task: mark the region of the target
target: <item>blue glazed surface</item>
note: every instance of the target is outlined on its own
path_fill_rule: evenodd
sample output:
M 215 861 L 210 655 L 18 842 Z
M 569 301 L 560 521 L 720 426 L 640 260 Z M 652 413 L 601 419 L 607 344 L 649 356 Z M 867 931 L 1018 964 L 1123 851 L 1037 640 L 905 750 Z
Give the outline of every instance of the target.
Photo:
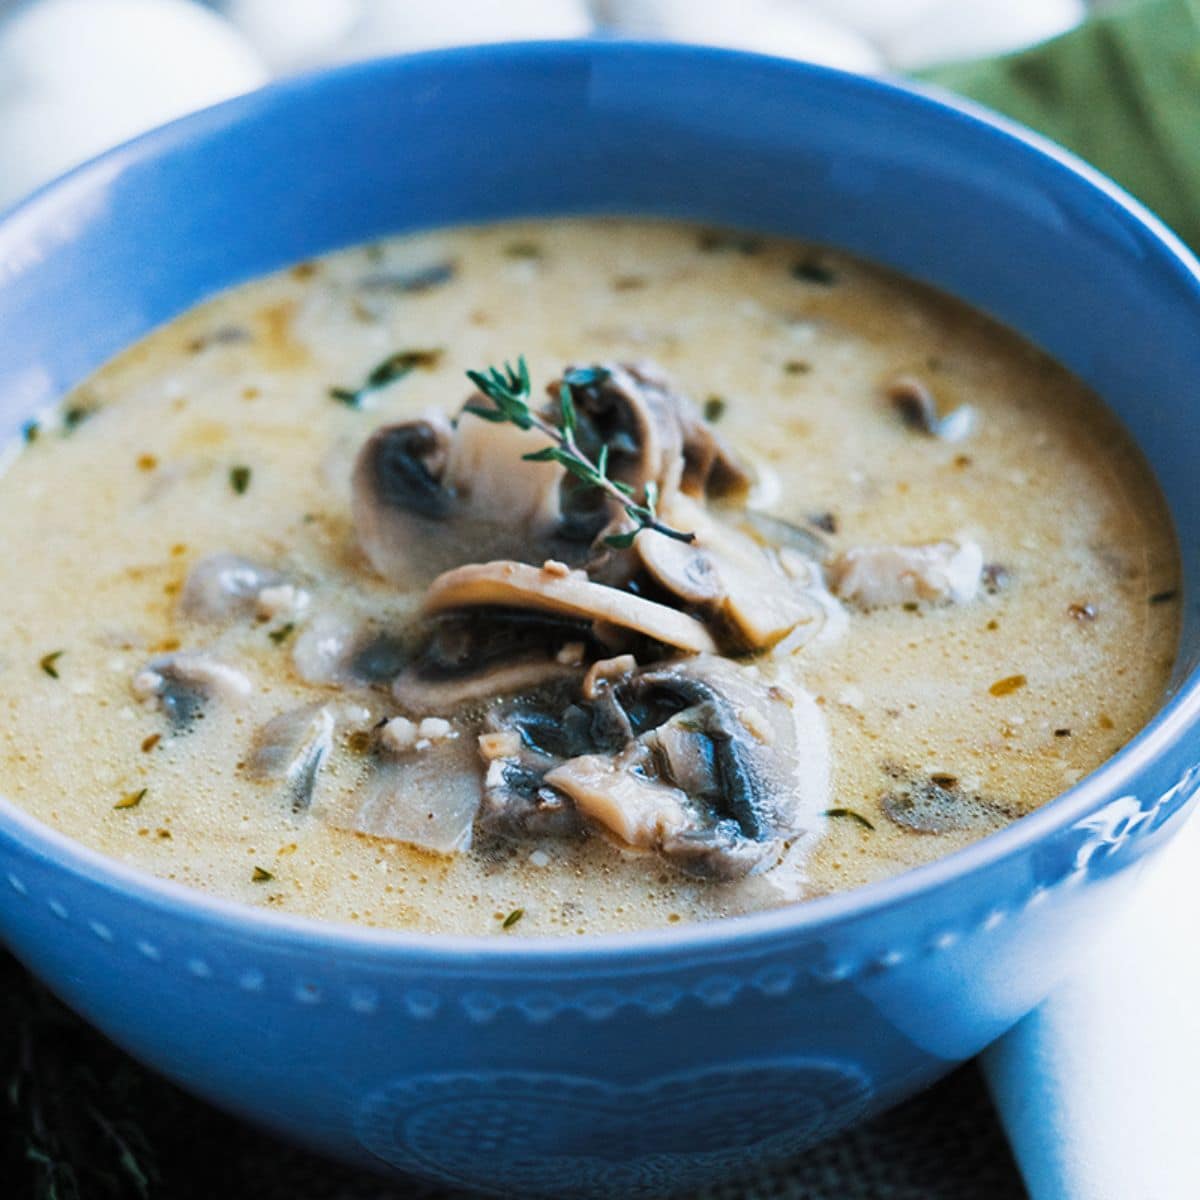
M 947 289 L 1015 326 L 1094 384 L 1130 426 L 1162 480 L 1182 539 L 1188 608 L 1173 694 L 1153 723 L 1108 765 L 1047 807 L 972 848 L 893 880 L 795 908 L 702 926 L 574 942 L 440 938 L 312 923 L 238 906 L 154 879 L 73 845 L 0 800 L 0 930 L 13 949 L 69 1002 L 131 1051 L 198 1093 L 325 1151 L 365 1164 L 508 1194 L 646 1196 L 710 1181 L 765 1159 L 783 1157 L 922 1086 L 999 1035 L 1045 995 L 1136 880 L 1136 865 L 1179 825 L 1199 789 L 1196 581 L 1200 570 L 1200 420 L 1200 274 L 1173 238 L 1113 186 L 1028 134 L 913 90 L 787 62 L 695 48 L 585 43 L 473 49 L 370 64 L 280 85 L 154 133 L 78 171 L 0 221 L 0 431 L 6 433 L 122 347 L 218 289 L 301 258 L 398 230 L 519 215 L 613 211 L 677 215 L 797 234 L 848 248 Z

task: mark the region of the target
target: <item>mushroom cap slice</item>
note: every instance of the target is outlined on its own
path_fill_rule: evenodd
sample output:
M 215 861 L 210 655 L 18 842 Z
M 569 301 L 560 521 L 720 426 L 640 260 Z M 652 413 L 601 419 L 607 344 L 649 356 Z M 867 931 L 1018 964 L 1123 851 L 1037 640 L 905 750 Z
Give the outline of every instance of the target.
M 293 641 L 292 658 L 294 669 L 304 681 L 311 684 L 366 687 L 390 683 L 403 669 L 409 657 L 405 641 L 400 635 L 361 618 L 351 610 L 328 610 L 318 612 Z
M 447 567 L 497 553 L 523 554 L 540 545 L 543 554 L 558 546 L 560 484 L 565 472 L 556 462 L 528 462 L 523 456 L 547 446 L 544 434 L 488 422 L 463 410 L 453 426 L 440 414 L 382 428 L 373 433 L 359 452 L 352 478 L 352 516 L 359 543 L 377 574 L 401 586 L 418 587 Z
M 912 546 L 892 545 L 864 546 L 848 549 L 831 561 L 827 568 L 833 592 L 839 597 L 863 610 L 920 602 L 962 604 L 973 600 L 979 588 L 983 566 L 983 552 L 974 541 L 947 541 Z
M 971 405 L 961 405 L 943 416 L 939 414 L 938 403 L 928 385 L 916 376 L 905 374 L 893 378 L 886 388 L 887 398 L 908 427 L 948 442 L 958 442 L 969 436 L 975 426 L 975 413 Z
M 599 754 L 578 756 L 545 773 L 544 783 L 569 795 L 579 813 L 604 829 L 623 846 L 630 849 L 648 849 L 661 846 L 666 839 L 683 833 L 688 824 L 687 796 L 681 789 L 655 780 L 636 768 L 639 761 L 650 757 L 645 747 L 635 742 L 628 751 L 614 757 Z
M 253 685 L 245 674 L 201 651 L 182 651 L 153 658 L 132 680 L 132 689 L 138 700 L 155 703 L 166 715 L 174 728 L 181 731 L 188 728 L 202 714 L 207 702 L 213 698 L 232 705 L 238 705 L 246 701 L 253 691 Z
M 395 583 L 409 583 L 428 566 L 430 552 L 438 547 L 436 528 L 450 515 L 454 498 L 441 484 L 452 433 L 449 423 L 439 416 L 376 429 L 358 453 L 352 477 L 352 519 L 360 546 L 376 572 Z
M 685 496 L 675 496 L 663 511 L 664 518 L 675 526 L 695 533 L 694 542 L 685 543 L 646 531 L 638 534 L 634 544 L 643 566 L 656 583 L 722 627 L 734 649 L 760 650 L 777 644 L 801 623 L 819 619 L 820 609 L 797 583 L 782 570 L 772 553 L 747 536 L 709 515 L 701 505 Z
M 191 568 L 180 597 L 180 611 L 188 618 L 208 622 L 219 622 L 254 613 L 261 591 L 284 584 L 284 576 L 278 571 L 231 553 L 218 553 L 203 558 Z
M 311 807 L 320 774 L 332 749 L 335 720 L 333 709 L 329 705 L 314 703 L 278 714 L 257 731 L 247 761 L 247 772 L 255 778 L 282 780 L 293 811 L 302 812 Z
M 715 652 L 716 645 L 705 627 L 697 620 L 667 606 L 621 590 L 590 581 L 582 571 L 570 571 L 562 563 L 548 562 L 541 567 L 505 560 L 462 566 L 436 577 L 426 593 L 423 608 L 429 614 L 484 605 L 531 609 L 581 618 L 635 632 L 662 643 L 693 654 Z
M 354 811 L 333 814 L 333 823 L 359 833 L 409 844 L 432 853 L 450 855 L 469 848 L 474 823 L 483 791 L 473 738 L 460 736 L 400 755 L 381 758 L 374 763 L 365 785 L 356 794 Z
M 453 490 L 460 516 L 487 523 L 503 522 L 519 529 L 523 543 L 552 536 L 559 521 L 559 486 L 565 475 L 563 467 L 555 462 L 529 461 L 523 456 L 541 451 L 550 443 L 546 435 L 535 429 L 523 430 L 513 425 L 489 422 L 464 409 L 457 418 L 446 464 L 445 481 Z
M 578 419 L 577 440 L 586 453 L 595 458 L 603 444 L 609 447 L 609 475 L 639 491 L 649 482 L 657 483 L 661 497 L 679 490 L 696 497 L 744 497 L 751 483 L 749 472 L 701 416 L 696 406 L 655 363 L 643 361 L 570 367 L 547 388 L 552 402 L 545 414 L 556 420 L 560 389 L 565 385 L 570 391 Z
M 503 701 L 491 708 L 484 719 L 484 732 L 478 736 L 478 749 L 486 765 L 483 800 L 477 823 L 480 834 L 505 838 L 573 837 L 583 833 L 583 825 L 572 801 L 562 792 L 546 784 L 544 775 L 572 753 L 576 738 L 567 715 L 571 710 L 567 696 L 552 689 L 533 700 L 523 697 Z
M 817 820 L 829 793 L 829 752 L 825 727 L 815 702 L 804 693 L 785 690 L 724 659 L 704 656 L 623 676 L 594 701 L 593 714 L 607 701 L 622 714 L 626 741 L 616 752 L 605 748 L 567 758 L 545 773 L 542 782 L 564 793 L 587 820 L 627 849 L 657 850 L 688 874 L 729 880 L 770 866 L 786 840 Z M 607 730 L 615 731 L 620 723 L 609 720 Z
M 584 661 L 595 642 L 587 622 L 529 609 L 478 607 L 439 615 L 427 627 L 423 641 L 392 684 L 392 695 L 410 715 L 438 714 L 484 698 L 530 690 L 557 680 L 578 677 L 584 670 Z

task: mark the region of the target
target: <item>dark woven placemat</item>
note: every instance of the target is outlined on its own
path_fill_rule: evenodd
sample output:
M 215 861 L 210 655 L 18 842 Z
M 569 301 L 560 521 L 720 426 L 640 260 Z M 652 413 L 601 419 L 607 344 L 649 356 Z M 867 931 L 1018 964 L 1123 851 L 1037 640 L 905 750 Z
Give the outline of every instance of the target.
M 217 1196 L 268 1200 L 459 1200 L 461 1194 L 417 1184 L 397 1185 L 325 1161 L 264 1134 L 192 1098 L 136 1064 L 48 995 L 14 960 L 0 952 L 0 1087 L 4 1108 L 0 1153 L 0 1196 L 5 1200 L 214 1200 Z M 736 1183 L 699 1193 L 694 1200 L 1021 1200 L 1026 1195 L 978 1073 L 970 1066 L 898 1109 L 818 1147 L 783 1169 L 763 1170 Z

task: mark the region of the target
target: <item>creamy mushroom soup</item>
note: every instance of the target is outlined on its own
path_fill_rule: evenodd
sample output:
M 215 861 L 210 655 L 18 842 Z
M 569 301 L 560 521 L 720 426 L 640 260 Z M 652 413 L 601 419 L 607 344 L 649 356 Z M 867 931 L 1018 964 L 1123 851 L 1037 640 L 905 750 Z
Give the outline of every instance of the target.
M 892 875 L 975 841 L 1044 803 L 1104 761 L 1139 729 L 1160 699 L 1176 647 L 1179 576 L 1169 517 L 1144 461 L 1094 395 L 1042 354 L 964 306 L 852 258 L 781 240 L 640 220 L 514 224 L 401 238 L 336 254 L 232 291 L 158 331 L 28 425 L 0 480 L 2 789 L 56 830 L 155 874 L 273 910 L 387 926 L 502 936 L 638 929 L 783 905 Z

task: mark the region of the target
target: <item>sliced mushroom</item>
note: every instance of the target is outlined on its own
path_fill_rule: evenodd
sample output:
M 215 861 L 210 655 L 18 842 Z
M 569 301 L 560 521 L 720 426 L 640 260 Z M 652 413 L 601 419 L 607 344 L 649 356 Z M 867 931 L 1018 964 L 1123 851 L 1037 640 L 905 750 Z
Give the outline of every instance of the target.
M 628 848 L 658 850 L 686 872 L 707 877 L 734 878 L 770 864 L 784 840 L 799 833 L 805 819 L 818 813 L 828 792 L 829 766 L 825 728 L 812 698 L 764 684 L 747 670 L 720 658 L 704 657 L 639 672 L 607 689 L 607 699 L 623 713 L 633 737 L 617 755 L 587 754 L 567 760 L 544 775 L 544 783 L 568 795 L 582 815 Z
M 962 405 L 943 416 L 939 416 L 938 405 L 929 387 L 914 375 L 900 375 L 890 382 L 886 390 L 887 397 L 906 425 L 927 435 L 949 442 L 962 441 L 972 432 L 975 422 L 975 410 L 969 405 Z
M 715 626 L 722 641 L 730 650 L 757 650 L 774 646 L 800 624 L 819 620 L 822 608 L 805 593 L 816 573 L 802 583 L 783 569 L 778 555 L 744 534 L 710 516 L 699 504 L 685 496 L 676 496 L 663 511 L 672 524 L 694 531 L 696 540 L 687 544 L 647 530 L 639 534 L 634 545 L 643 566 L 655 582 Z
M 345 615 L 326 612 L 317 615 L 292 641 L 292 662 L 301 679 L 312 684 L 343 684 L 347 678 L 346 666 L 351 654 L 351 647 L 358 631 L 355 623 Z
M 180 610 L 188 618 L 208 622 L 220 622 L 255 614 L 261 592 L 285 585 L 284 576 L 275 570 L 232 553 L 218 553 L 202 559 L 194 565 L 189 574 L 180 597 Z
M 359 833 L 405 843 L 433 853 L 451 855 L 470 847 L 473 826 L 483 790 L 473 738 L 462 736 L 446 738 L 399 754 L 377 753 L 351 812 L 332 814 L 334 823 Z
M 534 689 L 557 680 L 581 676 L 587 658 L 594 658 L 595 640 L 588 622 L 541 611 L 484 605 L 439 615 L 428 625 L 423 642 L 391 686 L 393 695 L 406 712 L 417 716 L 453 710 L 477 700 Z
M 652 481 L 664 497 L 678 489 L 694 497 L 725 497 L 745 495 L 751 483 L 749 474 L 711 427 L 703 420 L 695 404 L 677 389 L 668 376 L 652 362 L 569 367 L 548 389 L 552 401 L 546 414 L 556 420 L 561 387 L 569 388 L 578 420 L 577 441 L 593 462 L 603 446 L 608 446 L 609 475 L 639 491 Z
M 797 524 L 772 514 L 748 508 L 731 522 L 746 532 L 764 547 L 775 549 L 790 549 L 816 562 L 826 562 L 831 555 L 830 543 L 817 530 L 834 531 L 828 527 L 834 520 L 831 514 L 825 513 L 809 519 L 811 527 Z
M 948 541 L 912 546 L 887 545 L 855 547 L 840 554 L 827 566 L 831 589 L 838 597 L 864 610 L 922 602 L 963 604 L 971 601 L 978 591 L 983 563 L 983 552 L 974 541 Z
M 501 553 L 519 556 L 540 545 L 546 551 L 557 545 L 559 484 L 565 472 L 557 463 L 525 462 L 523 455 L 544 448 L 547 439 L 535 431 L 487 422 L 464 411 L 453 427 L 440 416 L 379 428 L 358 454 L 352 481 L 352 512 L 357 538 L 372 566 L 384 579 L 413 588 L 453 565 Z
M 311 806 L 321 771 L 332 749 L 335 717 L 330 705 L 311 704 L 279 714 L 257 732 L 247 762 L 247 771 L 253 778 L 282 780 L 293 812 L 307 811 Z
M 301 678 L 307 683 L 342 686 L 348 685 L 369 686 L 390 683 L 403 669 L 411 656 L 405 640 L 390 631 L 360 620 L 346 613 L 326 611 L 318 614 L 296 637 L 292 649 L 293 664 Z
M 533 609 L 592 622 L 593 628 L 611 626 L 637 634 L 690 653 L 713 652 L 716 644 L 700 622 L 663 604 L 606 585 L 591 582 L 583 572 L 552 561 L 538 567 L 514 561 L 497 561 L 464 566 L 447 572 L 435 579 L 425 595 L 423 610 L 430 615 L 457 609 L 484 606 Z
M 437 415 L 376 430 L 360 451 L 353 474 L 353 519 L 361 547 L 377 573 L 401 586 L 416 587 L 455 564 L 502 557 L 532 563 L 550 557 L 577 565 L 588 559 L 592 544 L 620 513 L 620 505 L 598 488 L 583 488 L 556 462 L 528 461 L 526 456 L 548 446 L 545 434 L 479 418 L 466 406 L 453 425 Z M 697 497 L 745 495 L 750 477 L 686 398 L 653 365 L 640 364 L 571 368 L 550 388 L 555 400 L 546 413 L 557 422 L 560 389 L 567 388 L 574 402 L 579 446 L 596 461 L 604 449 L 611 477 L 638 490 L 653 482 L 663 497 L 680 490 Z
M 581 712 L 555 692 L 543 692 L 540 696 L 523 698 L 494 707 L 485 717 L 484 730 L 478 737 L 478 749 L 486 765 L 483 798 L 477 823 L 480 834 L 510 838 L 566 837 L 580 835 L 583 827 L 574 805 L 563 793 L 545 784 L 545 774 L 587 744 L 579 739 L 578 720 L 572 721 L 566 714 Z
M 634 849 L 661 849 L 672 839 L 682 835 L 689 823 L 688 798 L 683 790 L 663 781 L 653 773 L 652 753 L 646 745 L 635 741 L 619 755 L 609 756 L 595 754 L 576 757 L 548 772 L 543 783 L 568 795 L 579 813 L 602 828 L 623 847 Z
M 183 731 L 202 715 L 207 702 L 214 698 L 236 705 L 246 701 L 253 689 L 250 680 L 244 673 L 202 652 L 180 652 L 152 659 L 132 680 L 132 689 L 135 696 L 144 702 L 156 704 L 167 717 L 174 728 Z

